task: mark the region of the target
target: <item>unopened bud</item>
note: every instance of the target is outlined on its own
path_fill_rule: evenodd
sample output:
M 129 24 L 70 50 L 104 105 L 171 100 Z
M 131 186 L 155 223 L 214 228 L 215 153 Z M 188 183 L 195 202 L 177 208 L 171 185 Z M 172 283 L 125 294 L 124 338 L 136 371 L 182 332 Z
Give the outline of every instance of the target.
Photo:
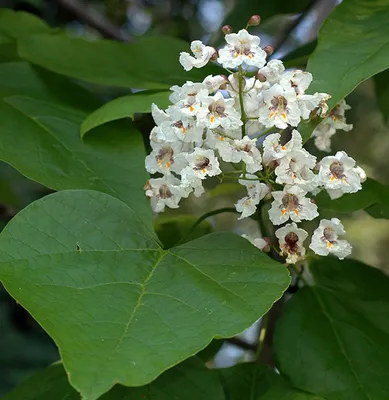
M 271 161 L 268 165 L 268 166 L 270 169 L 274 169 L 279 165 L 277 161 L 275 160 Z
M 152 188 L 152 187 L 149 180 L 147 180 L 143 187 L 145 191 L 153 189 Z
M 221 74 L 220 76 L 224 79 L 225 82 L 220 85 L 219 89 L 223 90 L 227 89 L 227 86 L 229 82 L 228 77 L 225 75 Z
M 256 74 L 257 81 L 258 79 L 261 82 L 266 82 L 267 80 L 266 76 L 264 75 L 258 71 Z
M 266 244 L 262 249 L 263 252 L 270 252 L 272 244 L 273 244 L 272 239 L 269 237 L 265 237 L 262 239 L 267 242 L 267 246 Z
M 210 59 L 210 61 L 216 61 L 219 55 L 217 50 L 215 49 L 214 48 L 214 52 Z
M 233 32 L 233 28 L 229 25 L 224 25 L 221 29 L 224 34 L 229 34 Z
M 273 54 L 274 50 L 274 48 L 272 46 L 268 45 L 269 46 L 265 46 L 263 49 L 269 56 Z
M 310 120 L 316 120 L 319 116 L 320 112 L 320 108 L 318 107 L 314 109 L 313 109 L 310 114 L 309 117 Z
M 247 24 L 247 26 L 255 26 L 259 25 L 261 21 L 261 17 L 258 15 L 254 15 L 252 16 L 251 16 Z

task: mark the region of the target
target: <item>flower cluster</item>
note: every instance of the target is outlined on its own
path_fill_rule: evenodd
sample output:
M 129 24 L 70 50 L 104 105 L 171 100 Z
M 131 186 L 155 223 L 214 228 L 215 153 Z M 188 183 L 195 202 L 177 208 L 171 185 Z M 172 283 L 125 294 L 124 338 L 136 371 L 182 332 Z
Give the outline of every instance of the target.
M 235 204 L 241 219 L 253 215 L 262 199 L 272 197 L 269 218 L 274 226 L 284 225 L 275 231 L 279 244 L 279 250 L 286 258 L 287 263 L 295 263 L 304 258 L 306 252 L 303 243 L 309 234 L 295 224 L 305 220 L 312 220 L 319 216 L 317 204 L 309 197 L 325 189 L 333 199 L 345 194 L 357 192 L 366 177 L 364 172 L 345 152 L 340 151 L 319 161 L 303 147 L 303 140 L 296 128 L 302 120 L 308 120 L 313 114 L 325 117 L 313 133 L 316 145 L 323 150 L 329 150 L 330 139 L 337 129 L 349 130 L 352 126 L 345 123 L 344 112 L 348 107 L 342 102 L 328 113 L 326 101 L 331 97 L 325 93 L 305 94 L 313 78 L 310 73 L 299 70 L 286 70 L 281 60 L 266 61 L 269 50 L 260 48 L 260 39 L 241 29 L 238 33 L 225 34 L 226 45 L 218 51 L 198 41 L 191 42 L 192 55 L 182 52 L 179 59 L 185 70 L 204 67 L 209 61 L 216 61 L 228 71 L 229 75 L 208 76 L 201 82 L 187 82 L 182 86 L 173 86 L 170 97 L 171 105 L 164 111 L 152 105 L 152 115 L 156 124 L 150 135 L 151 152 L 146 158 L 145 166 L 148 172 L 160 175 L 148 181 L 145 186 L 146 194 L 151 200 L 154 211 L 161 212 L 166 207 L 177 208 L 181 199 L 193 194 L 199 197 L 204 191 L 203 184 L 205 179 L 216 176 L 220 179 L 236 179 L 246 190 L 247 194 Z M 310 248 L 319 255 L 334 254 L 342 259 L 351 253 L 351 246 L 344 240 L 338 240 L 338 236 L 345 233 L 340 221 L 335 218 L 331 220 L 322 220 L 313 234 Z M 267 241 L 247 237 L 253 244 L 262 249 L 270 247 Z

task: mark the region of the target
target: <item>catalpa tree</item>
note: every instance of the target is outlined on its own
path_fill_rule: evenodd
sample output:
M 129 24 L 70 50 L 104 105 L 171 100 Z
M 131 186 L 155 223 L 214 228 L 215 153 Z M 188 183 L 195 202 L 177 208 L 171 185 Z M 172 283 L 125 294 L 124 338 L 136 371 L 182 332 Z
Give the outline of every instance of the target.
M 314 400 L 389 400 L 389 319 L 389 279 L 381 272 L 356 260 L 342 221 L 344 213 L 364 209 L 375 218 L 388 218 L 389 188 L 368 177 L 349 151 L 331 151 L 333 135 L 344 135 L 353 141 L 352 125 L 348 123 L 346 96 L 361 82 L 379 73 L 382 80 L 389 65 L 388 36 L 389 2 L 380 0 L 345 0 L 324 20 L 316 47 L 304 46 L 296 59 L 280 60 L 271 46 L 264 46 L 255 30 L 261 21 L 259 15 L 247 15 L 247 25 L 223 25 L 220 41 L 211 44 L 197 39 L 189 43 L 168 37 L 148 36 L 130 44 L 109 40 L 85 41 L 52 29 L 32 15 L 2 10 L 0 14 L 1 129 L 0 158 L 30 178 L 54 192 L 32 203 L 15 215 L 0 234 L 0 279 L 11 296 L 22 305 L 52 338 L 59 350 L 60 360 L 10 391 L 3 399 L 115 399 Z M 254 324 L 257 328 L 255 344 L 249 348 L 251 362 L 238 362 L 230 368 L 217 368 L 213 360 L 220 347 Z M 101 105 L 91 84 L 140 89 Z M 212 217 L 232 213 L 240 228 L 230 232 L 214 229 Z M 152 113 L 153 127 L 137 124 L 135 115 Z M 214 207 L 208 209 L 201 200 L 208 195 Z M 245 221 L 256 225 L 254 234 Z

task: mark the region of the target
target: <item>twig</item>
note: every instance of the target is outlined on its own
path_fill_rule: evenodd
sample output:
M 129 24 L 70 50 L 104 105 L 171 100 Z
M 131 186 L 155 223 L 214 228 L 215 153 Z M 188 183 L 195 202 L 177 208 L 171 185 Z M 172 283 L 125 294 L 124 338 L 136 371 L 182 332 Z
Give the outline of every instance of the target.
M 257 351 L 257 347 L 255 344 L 251 344 L 236 337 L 234 337 L 226 340 L 227 342 L 245 350 L 249 350 L 255 352 Z
M 300 15 L 289 24 L 284 31 L 281 36 L 278 37 L 278 38 L 272 47 L 274 48 L 273 54 L 277 52 L 287 41 L 289 38 L 291 34 L 300 24 L 305 18 L 308 13 L 312 10 L 318 1 L 319 0 L 311 0 L 304 10 L 302 11 Z
M 76 17 L 76 19 L 87 24 L 97 30 L 103 37 L 113 39 L 120 41 L 124 41 L 128 42 L 130 38 L 123 33 L 120 28 L 115 25 L 110 21 L 103 15 L 102 15 L 94 9 L 85 4 L 80 3 L 78 0 L 57 0 L 58 4 Z

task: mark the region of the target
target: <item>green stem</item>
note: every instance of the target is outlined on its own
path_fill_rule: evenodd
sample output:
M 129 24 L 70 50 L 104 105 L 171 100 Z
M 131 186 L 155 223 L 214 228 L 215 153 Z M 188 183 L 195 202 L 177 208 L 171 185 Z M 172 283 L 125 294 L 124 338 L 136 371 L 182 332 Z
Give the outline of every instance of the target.
M 257 136 L 255 138 L 257 139 L 266 135 L 275 129 L 274 125 L 273 127 L 271 127 L 267 129 Z
M 223 131 L 220 130 L 216 128 L 214 128 L 210 129 L 221 136 L 223 136 L 233 140 L 237 139 L 235 138 L 231 136 L 230 136 Z
M 239 84 L 239 99 L 241 111 L 241 117 L 243 122 L 242 129 L 242 137 L 246 136 L 246 132 L 245 121 L 247 117 L 244 108 L 243 90 L 244 74 L 242 68 L 242 66 L 239 66 L 239 74 L 238 78 Z
M 185 242 L 185 241 L 190 235 L 203 221 L 209 217 L 223 213 L 228 212 L 234 213 L 238 213 L 235 208 L 229 207 L 226 207 L 214 210 L 213 210 L 206 213 L 199 217 L 191 227 L 187 233 L 187 234 L 182 237 L 181 240 L 174 246 L 177 246 Z

